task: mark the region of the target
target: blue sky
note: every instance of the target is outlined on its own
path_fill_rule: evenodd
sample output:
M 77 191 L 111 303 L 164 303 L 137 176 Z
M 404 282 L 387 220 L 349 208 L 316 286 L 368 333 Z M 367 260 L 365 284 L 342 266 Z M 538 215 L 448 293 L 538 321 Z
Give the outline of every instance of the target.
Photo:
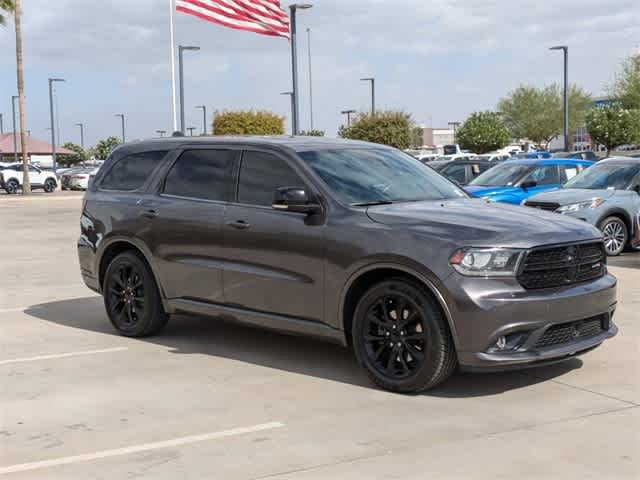
M 640 3 L 636 0 L 536 0 L 316 0 L 314 9 L 299 12 L 300 41 L 301 127 L 309 127 L 309 111 L 306 27 L 312 28 L 315 125 L 333 136 L 343 120 L 340 111 L 349 108 L 368 110 L 369 90 L 358 78 L 376 76 L 378 107 L 408 110 L 417 122 L 444 127 L 448 121 L 462 120 L 473 111 L 494 108 L 498 100 L 520 84 L 543 85 L 562 79 L 562 53 L 547 51 L 554 44 L 570 45 L 570 79 L 597 96 L 603 94 L 623 58 L 639 49 L 640 41 Z M 27 122 L 34 136 L 47 139 L 49 126 L 47 77 L 62 76 L 68 81 L 57 86 L 61 140 L 79 142 L 78 122 L 85 123 L 87 144 L 120 132 L 116 113 L 126 113 L 128 138 L 152 137 L 157 129 L 171 130 L 168 22 L 168 0 L 108 0 L 97 2 L 82 0 L 59 0 L 52 9 L 50 0 L 31 0 L 24 2 L 23 24 L 26 70 Z M 176 14 L 176 43 L 199 45 L 203 50 L 185 54 L 187 126 L 202 127 L 201 112 L 193 108 L 204 103 L 209 109 L 264 108 L 289 116 L 289 99 L 278 94 L 291 88 L 288 41 L 223 28 L 183 14 Z M 4 114 L 5 131 L 11 130 L 11 97 L 15 92 L 14 32 L 10 23 L 0 31 L 0 112 Z

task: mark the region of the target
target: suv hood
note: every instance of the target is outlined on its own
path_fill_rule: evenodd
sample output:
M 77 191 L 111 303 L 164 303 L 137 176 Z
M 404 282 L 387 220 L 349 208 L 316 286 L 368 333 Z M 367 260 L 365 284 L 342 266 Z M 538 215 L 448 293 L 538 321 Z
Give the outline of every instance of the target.
M 594 198 L 608 199 L 612 197 L 616 194 L 616 190 L 574 189 L 571 188 L 567 189 L 560 189 L 549 192 L 540 193 L 529 198 L 527 201 L 536 201 L 557 203 L 561 205 L 567 205 L 581 202 L 588 201 Z
M 520 206 L 487 202 L 475 199 L 450 199 L 452 200 L 405 203 L 368 207 L 367 214 L 370 219 L 379 224 L 398 226 L 423 234 L 451 240 L 460 246 L 480 246 L 526 248 L 542 245 L 583 241 L 601 238 L 601 233 L 594 227 L 584 222 L 553 213 L 541 211 Z

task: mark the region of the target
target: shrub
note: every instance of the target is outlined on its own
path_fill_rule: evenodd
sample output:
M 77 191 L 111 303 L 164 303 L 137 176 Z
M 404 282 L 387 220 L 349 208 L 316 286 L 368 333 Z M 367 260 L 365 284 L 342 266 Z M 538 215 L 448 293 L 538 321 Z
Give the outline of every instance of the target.
M 509 144 L 511 140 L 507 127 L 501 117 L 495 112 L 486 111 L 484 112 L 475 112 L 466 120 L 458 130 L 456 134 L 457 141 L 461 148 L 470 150 L 475 153 L 482 154 L 502 148 Z
M 268 111 L 225 111 L 215 113 L 213 123 L 213 129 L 214 135 L 281 135 L 285 133 L 284 124 L 284 117 Z
M 594 143 L 604 145 L 607 149 L 607 157 L 612 150 L 621 145 L 632 144 L 640 141 L 640 110 L 627 110 L 617 104 L 615 105 L 598 107 L 594 108 L 587 114 L 586 123 L 587 129 Z
M 374 115 L 370 113 L 365 113 L 361 114 L 355 119 L 350 127 L 342 127 L 339 132 L 339 135 L 344 138 L 365 141 L 387 145 L 401 149 L 405 149 L 409 148 L 412 142 L 413 123 L 410 114 L 400 111 L 379 111 Z
M 325 136 L 325 132 L 324 130 L 314 129 L 310 129 L 312 130 L 303 131 L 299 134 L 302 136 L 310 136 L 323 137 Z

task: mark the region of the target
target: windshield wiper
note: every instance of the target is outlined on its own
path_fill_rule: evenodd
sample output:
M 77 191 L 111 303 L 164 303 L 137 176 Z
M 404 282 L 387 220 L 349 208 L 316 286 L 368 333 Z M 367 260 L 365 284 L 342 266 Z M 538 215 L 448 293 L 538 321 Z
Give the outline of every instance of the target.
M 379 201 L 374 201 L 358 203 L 352 203 L 351 206 L 360 207 L 364 207 L 382 205 L 388 205 L 393 204 L 393 201 L 387 200 L 377 200 Z

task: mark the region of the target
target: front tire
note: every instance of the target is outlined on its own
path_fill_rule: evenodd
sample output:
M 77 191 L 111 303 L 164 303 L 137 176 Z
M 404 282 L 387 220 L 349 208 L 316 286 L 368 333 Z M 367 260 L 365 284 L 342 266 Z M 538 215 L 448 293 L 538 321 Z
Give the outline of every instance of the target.
M 167 322 L 168 316 L 164 310 L 158 288 L 151 270 L 143 259 L 137 254 L 133 252 L 124 252 L 114 258 L 107 268 L 103 282 L 103 294 L 105 307 L 112 324 L 121 335 L 129 337 L 143 337 L 153 335 L 163 328 Z
M 7 194 L 15 194 L 17 193 L 19 189 L 19 185 L 18 181 L 14 179 L 9 179 L 5 184 L 5 190 Z
M 55 191 L 57 184 L 55 180 L 51 178 L 48 178 L 45 182 L 43 188 L 46 193 L 51 193 Z
M 629 235 L 627 227 L 623 220 L 614 216 L 606 218 L 599 224 L 599 229 L 603 232 L 605 246 L 605 250 L 608 256 L 617 256 L 621 254 L 625 248 L 629 240 Z
M 456 353 L 446 320 L 436 301 L 425 292 L 424 286 L 403 278 L 393 278 L 374 286 L 363 295 L 355 311 L 353 330 L 353 344 L 356 356 L 359 362 L 365 369 L 373 382 L 385 390 L 404 393 L 414 393 L 424 391 L 434 387 L 448 378 L 453 372 L 457 363 Z

